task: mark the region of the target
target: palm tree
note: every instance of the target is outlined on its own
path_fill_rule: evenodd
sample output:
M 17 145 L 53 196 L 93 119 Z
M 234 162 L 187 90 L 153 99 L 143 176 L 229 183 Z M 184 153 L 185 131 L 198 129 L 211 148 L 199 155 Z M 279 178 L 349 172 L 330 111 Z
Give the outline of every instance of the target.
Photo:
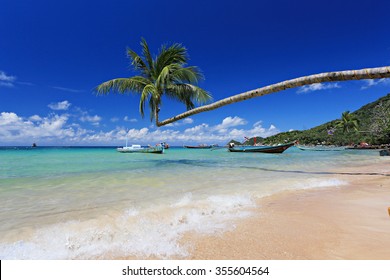
M 195 108 L 194 102 L 200 104 L 204 104 L 212 99 L 210 93 L 195 85 L 204 77 L 196 66 L 186 66 L 188 60 L 187 49 L 180 44 L 175 43 L 170 46 L 163 45 L 160 50 L 158 55 L 153 58 L 146 40 L 141 38 L 142 56 L 131 49 L 127 48 L 127 55 L 130 60 L 132 65 L 139 75 L 127 78 L 118 78 L 107 81 L 97 86 L 96 91 L 100 94 L 107 94 L 113 90 L 121 94 L 129 92 L 137 93 L 141 94 L 139 106 L 139 112 L 143 118 L 146 104 L 148 103 L 150 110 L 150 118 L 152 122 L 155 119 L 157 127 L 159 124 L 159 118 L 158 118 L 163 96 L 176 100 L 185 104 L 188 110 Z
M 329 72 L 311 75 L 293 79 L 281 82 L 260 88 L 231 96 L 227 98 L 220 100 L 210 104 L 195 108 L 163 121 L 159 123 L 159 127 L 199 113 L 213 110 L 223 106 L 254 98 L 281 91 L 292 88 L 294 88 L 317 83 L 353 80 L 371 79 L 390 78 L 390 66 L 386 66 L 384 67 L 370 68 L 366 69 Z
M 346 111 L 342 113 L 342 116 L 340 120 L 336 121 L 336 127 L 338 128 L 342 128 L 344 133 L 346 132 L 349 133 L 351 128 L 352 130 L 358 131 L 359 124 L 359 120 L 352 114 L 348 111 Z

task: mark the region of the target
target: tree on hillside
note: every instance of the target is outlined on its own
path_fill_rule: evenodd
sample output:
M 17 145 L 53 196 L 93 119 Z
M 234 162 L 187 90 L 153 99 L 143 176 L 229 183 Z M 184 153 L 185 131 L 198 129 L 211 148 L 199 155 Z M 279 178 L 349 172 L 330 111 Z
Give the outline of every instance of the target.
M 348 133 L 353 130 L 356 131 L 358 131 L 359 124 L 359 120 L 352 114 L 348 111 L 344 111 L 346 112 L 343 112 L 340 120 L 336 121 L 336 128 L 342 128 L 344 133 L 346 132 Z
M 175 43 L 170 46 L 163 45 L 160 50 L 158 55 L 153 58 L 146 40 L 141 38 L 142 56 L 131 49 L 127 49 L 127 55 L 132 65 L 139 75 L 127 78 L 116 78 L 105 82 L 96 87 L 96 91 L 100 94 L 107 94 L 112 91 L 122 94 L 131 92 L 140 94 L 139 112 L 143 118 L 146 104 L 148 104 L 150 109 L 150 118 L 152 122 L 154 118 L 159 127 L 159 118 L 158 118 L 163 96 L 173 99 L 185 104 L 187 110 L 195 108 L 194 102 L 200 104 L 204 104 L 212 99 L 210 93 L 195 85 L 204 77 L 196 66 L 186 66 L 188 60 L 187 49 L 180 44 Z
M 370 133 L 374 136 L 377 137 L 384 137 L 390 138 L 390 103 L 384 104 L 386 103 L 380 102 L 374 108 L 372 116 L 372 122 L 370 127 L 369 128 Z M 381 140 L 389 141 L 390 139 L 383 139 Z

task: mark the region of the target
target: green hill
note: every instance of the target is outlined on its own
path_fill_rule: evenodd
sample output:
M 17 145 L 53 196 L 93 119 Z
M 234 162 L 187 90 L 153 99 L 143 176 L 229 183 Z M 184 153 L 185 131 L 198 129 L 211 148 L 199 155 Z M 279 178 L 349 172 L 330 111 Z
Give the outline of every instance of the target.
M 307 130 L 301 131 L 298 130 L 289 132 L 284 132 L 255 142 L 261 142 L 265 144 L 272 144 L 288 142 L 298 140 L 300 144 L 310 144 L 314 145 L 318 144 L 335 145 L 348 145 L 354 143 L 366 142 L 372 144 L 386 144 L 390 143 L 390 94 L 387 95 L 377 100 L 362 107 L 351 114 L 351 116 L 357 119 L 359 124 L 357 131 L 353 130 L 345 133 L 342 128 L 337 126 L 337 122 L 341 120 L 333 120 L 323 124 Z M 253 139 L 250 140 L 253 144 Z

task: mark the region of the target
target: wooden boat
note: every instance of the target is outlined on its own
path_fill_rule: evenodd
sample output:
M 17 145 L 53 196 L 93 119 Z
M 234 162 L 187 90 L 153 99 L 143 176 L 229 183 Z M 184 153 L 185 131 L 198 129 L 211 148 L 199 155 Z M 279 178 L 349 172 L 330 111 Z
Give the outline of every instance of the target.
M 164 148 L 165 149 L 169 149 L 169 144 L 165 142 L 162 142 L 161 144 Z
M 270 153 L 282 153 L 289 148 L 295 144 L 294 142 L 291 143 L 274 146 L 239 146 L 235 147 L 235 146 L 232 142 L 229 146 L 228 150 L 231 152 L 251 152 Z
M 155 147 L 143 147 L 140 145 L 132 145 L 130 146 L 126 146 L 121 148 L 117 148 L 117 151 L 123 153 L 151 153 L 160 154 L 164 153 L 164 146 L 160 145 L 156 145 Z
M 326 146 L 305 146 L 297 145 L 295 146 L 301 150 L 306 151 L 342 151 L 346 149 L 345 147 Z
M 186 148 L 193 149 L 209 149 L 213 147 L 213 145 L 209 145 L 203 144 L 202 145 L 194 146 L 187 145 L 183 146 Z

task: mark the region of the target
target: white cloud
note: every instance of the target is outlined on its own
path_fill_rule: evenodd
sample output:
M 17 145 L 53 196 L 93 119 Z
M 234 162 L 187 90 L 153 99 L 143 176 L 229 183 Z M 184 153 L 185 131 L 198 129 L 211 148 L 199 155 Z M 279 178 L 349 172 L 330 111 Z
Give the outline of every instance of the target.
M 88 122 L 92 124 L 93 125 L 97 126 L 101 123 L 99 122 L 103 119 L 101 117 L 97 115 L 91 116 L 86 113 L 84 113 L 84 115 L 80 117 L 80 121 L 84 122 Z
M 56 86 L 52 86 L 51 88 L 63 91 L 75 93 L 79 93 L 84 91 L 85 90 L 81 90 L 69 88 Z
M 70 103 L 66 100 L 61 102 L 56 103 L 52 103 L 48 105 L 49 108 L 53 110 L 68 110 L 68 109 L 71 105 L 71 103 Z
M 165 125 L 165 127 L 175 127 L 183 125 L 192 124 L 194 122 L 192 118 L 186 118 L 181 121 L 179 121 Z
M 127 116 L 125 116 L 123 120 L 127 122 L 136 122 L 139 121 L 135 118 L 130 118 Z
M 194 122 L 192 118 L 186 118 L 181 122 L 184 124 L 192 124 Z
M 374 86 L 381 85 L 390 85 L 390 78 L 383 78 L 381 79 L 374 79 L 376 80 L 371 79 L 367 80 L 363 80 L 363 82 L 366 84 L 361 87 L 362 90 L 367 89 Z
M 0 124 L 1 126 L 5 126 L 10 124 L 18 122 L 20 119 L 15 113 L 11 112 L 2 112 L 0 116 Z
M 223 119 L 222 123 L 216 126 L 215 129 L 223 133 L 224 132 L 226 132 L 228 128 L 237 126 L 244 125 L 248 122 L 247 121 L 239 117 L 235 116 L 236 117 L 230 117 L 230 116 Z
M 166 127 L 160 128 L 134 128 L 127 131 L 123 128 L 118 127 L 108 132 L 89 133 L 80 140 L 83 143 L 89 143 L 115 145 L 124 145 L 127 133 L 128 137 L 129 144 L 149 144 L 153 145 L 162 141 L 166 141 L 172 145 L 181 145 L 187 143 L 191 143 L 195 144 L 202 143 L 215 143 L 226 144 L 229 140 L 234 139 L 240 141 L 244 140 L 245 136 L 251 137 L 256 136 L 267 137 L 281 132 L 273 125 L 271 125 L 267 128 L 262 127 L 262 122 L 260 121 L 256 122 L 253 126 L 248 129 L 238 129 L 232 126 L 234 124 L 239 125 L 243 123 L 247 123 L 247 121 L 238 117 L 235 120 L 233 117 L 229 117 L 219 124 L 212 126 L 205 123 L 188 128 L 183 131 L 173 128 Z M 220 128 L 224 125 L 226 127 L 226 131 Z
M 264 128 L 261 121 L 254 123 L 253 126 L 248 129 L 237 129 L 236 127 L 247 123 L 247 121 L 238 117 L 227 117 L 219 124 L 212 126 L 205 123 L 188 128 L 183 131 L 170 127 L 154 128 L 146 128 L 146 127 L 138 129 L 134 128 L 128 131 L 128 139 L 131 144 L 155 144 L 164 141 L 174 145 L 181 145 L 187 143 L 191 143 L 195 144 L 200 143 L 215 143 L 226 144 L 228 140 L 235 139 L 239 141 L 243 141 L 245 136 L 251 137 L 255 136 L 266 137 L 276 134 L 280 132 L 274 125 L 270 125 L 268 128 Z M 101 132 L 97 134 L 86 137 L 84 141 L 98 141 L 109 144 L 118 143 L 123 144 L 126 137 L 126 130 L 122 128 L 117 128 L 109 132 Z
M 29 141 L 33 141 L 40 140 L 49 143 L 58 144 L 58 141 L 63 140 L 69 141 L 76 136 L 82 134 L 82 130 L 72 128 L 66 125 L 68 119 L 68 115 L 59 115 L 53 114 L 46 117 L 42 117 L 35 115 L 29 118 L 23 118 L 12 112 L 2 112 L 0 115 L 0 138 L 3 143 L 25 143 Z
M 110 121 L 114 123 L 119 121 L 119 118 L 115 117 L 111 118 Z
M 41 117 L 37 115 L 34 115 L 30 117 L 29 118 L 30 121 L 36 121 L 34 122 L 40 121 L 43 119 Z
M 103 119 L 99 115 L 90 116 L 85 112 L 80 110 L 77 115 L 65 114 L 52 114 L 45 116 L 34 115 L 27 117 L 18 116 L 15 112 L 2 112 L 0 115 L 0 144 L 12 145 L 23 144 L 21 145 L 30 144 L 35 141 L 39 145 L 124 145 L 127 134 L 130 143 L 135 144 L 154 144 L 165 141 L 173 145 L 208 143 L 226 144 L 229 140 L 234 139 L 240 141 L 244 140 L 245 136 L 249 137 L 258 136 L 265 137 L 273 135 L 280 131 L 274 126 L 263 127 L 261 121 L 257 121 L 250 127 L 238 127 L 248 123 L 246 120 L 236 116 L 224 118 L 219 124 L 211 125 L 205 123 L 187 128 L 183 130 L 175 127 L 171 128 L 170 127 L 150 128 L 144 127 L 127 130 L 123 127 L 119 127 L 106 131 L 100 131 L 93 129 L 86 130 L 83 126 L 87 123 L 97 124 Z
M 302 86 L 299 90 L 298 88 L 297 93 L 306 93 L 314 91 L 330 89 L 337 88 L 341 88 L 341 86 L 337 83 L 326 83 L 328 84 L 320 83 L 316 83 L 314 84 Z
M 8 76 L 5 72 L 1 71 L 0 72 L 0 86 L 7 87 L 12 87 L 14 86 L 14 82 L 16 79 L 16 77 L 14 76 Z

